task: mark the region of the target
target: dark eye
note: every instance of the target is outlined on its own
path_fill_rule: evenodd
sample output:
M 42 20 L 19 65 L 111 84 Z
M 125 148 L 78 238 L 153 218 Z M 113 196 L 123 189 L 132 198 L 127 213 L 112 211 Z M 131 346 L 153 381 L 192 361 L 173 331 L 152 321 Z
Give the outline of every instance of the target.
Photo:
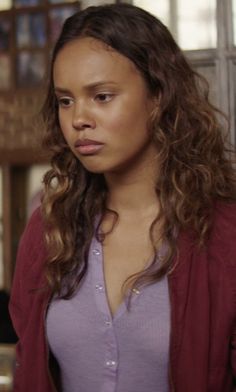
M 114 94 L 108 93 L 100 93 L 96 95 L 95 99 L 100 102 L 104 103 L 108 102 L 112 99 L 113 95 Z
M 60 97 L 58 98 L 57 99 L 58 105 L 61 107 L 70 107 L 73 103 L 73 102 L 72 98 L 68 97 Z

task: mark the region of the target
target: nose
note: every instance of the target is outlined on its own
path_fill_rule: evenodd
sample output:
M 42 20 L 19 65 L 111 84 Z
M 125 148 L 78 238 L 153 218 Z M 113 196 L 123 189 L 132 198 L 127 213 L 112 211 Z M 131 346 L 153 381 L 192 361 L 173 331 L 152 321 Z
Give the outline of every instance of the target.
M 96 125 L 95 121 L 87 105 L 85 104 L 79 103 L 81 104 L 75 105 L 73 115 L 72 121 L 72 125 L 75 130 L 84 130 L 88 128 L 90 128 L 94 129 Z

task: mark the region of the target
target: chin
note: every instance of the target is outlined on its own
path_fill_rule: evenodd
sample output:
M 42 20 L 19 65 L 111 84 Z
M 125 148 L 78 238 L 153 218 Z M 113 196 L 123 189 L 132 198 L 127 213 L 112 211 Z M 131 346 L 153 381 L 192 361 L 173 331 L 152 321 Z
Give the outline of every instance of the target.
M 91 164 L 84 164 L 84 162 L 81 162 L 81 163 L 86 170 L 91 173 L 98 174 L 104 174 L 102 173 L 106 172 L 106 168 L 103 167 L 99 165 Z
M 89 172 L 97 174 L 105 174 L 122 172 L 127 170 L 128 166 L 127 167 L 127 162 L 121 164 L 121 163 L 113 161 L 114 162 L 108 162 L 108 160 L 102 159 L 95 159 L 98 158 L 94 156 L 90 156 L 84 157 L 82 158 L 77 156 L 84 168 Z

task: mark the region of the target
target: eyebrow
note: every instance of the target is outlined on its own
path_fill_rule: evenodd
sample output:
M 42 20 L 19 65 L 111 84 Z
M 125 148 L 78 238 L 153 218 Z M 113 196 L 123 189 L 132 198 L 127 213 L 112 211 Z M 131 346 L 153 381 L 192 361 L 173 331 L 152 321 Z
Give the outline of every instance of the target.
M 84 90 L 92 91 L 96 89 L 97 87 L 101 87 L 107 85 L 114 85 L 118 84 L 116 82 L 107 80 L 108 81 L 101 81 L 88 84 L 84 86 L 83 87 Z M 59 87 L 55 87 L 55 92 L 66 94 L 71 92 L 67 89 L 66 89 Z

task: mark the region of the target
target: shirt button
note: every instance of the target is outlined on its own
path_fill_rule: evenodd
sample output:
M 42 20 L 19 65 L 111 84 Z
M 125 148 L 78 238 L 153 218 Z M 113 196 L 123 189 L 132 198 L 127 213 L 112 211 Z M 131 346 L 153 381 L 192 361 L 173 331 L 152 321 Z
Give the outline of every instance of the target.
M 108 360 L 107 362 L 106 360 L 106 366 L 107 366 L 111 367 L 116 365 L 116 362 L 112 360 Z
M 100 255 L 100 251 L 97 249 L 93 249 L 92 253 L 95 255 Z
M 134 288 L 132 289 L 133 293 L 135 293 L 137 295 L 141 294 L 140 293 L 140 291 L 138 289 Z
M 107 320 L 105 323 L 107 326 L 111 326 L 111 322 Z
M 95 286 L 96 290 L 97 290 L 101 292 L 103 291 L 103 286 L 99 284 L 98 284 Z

